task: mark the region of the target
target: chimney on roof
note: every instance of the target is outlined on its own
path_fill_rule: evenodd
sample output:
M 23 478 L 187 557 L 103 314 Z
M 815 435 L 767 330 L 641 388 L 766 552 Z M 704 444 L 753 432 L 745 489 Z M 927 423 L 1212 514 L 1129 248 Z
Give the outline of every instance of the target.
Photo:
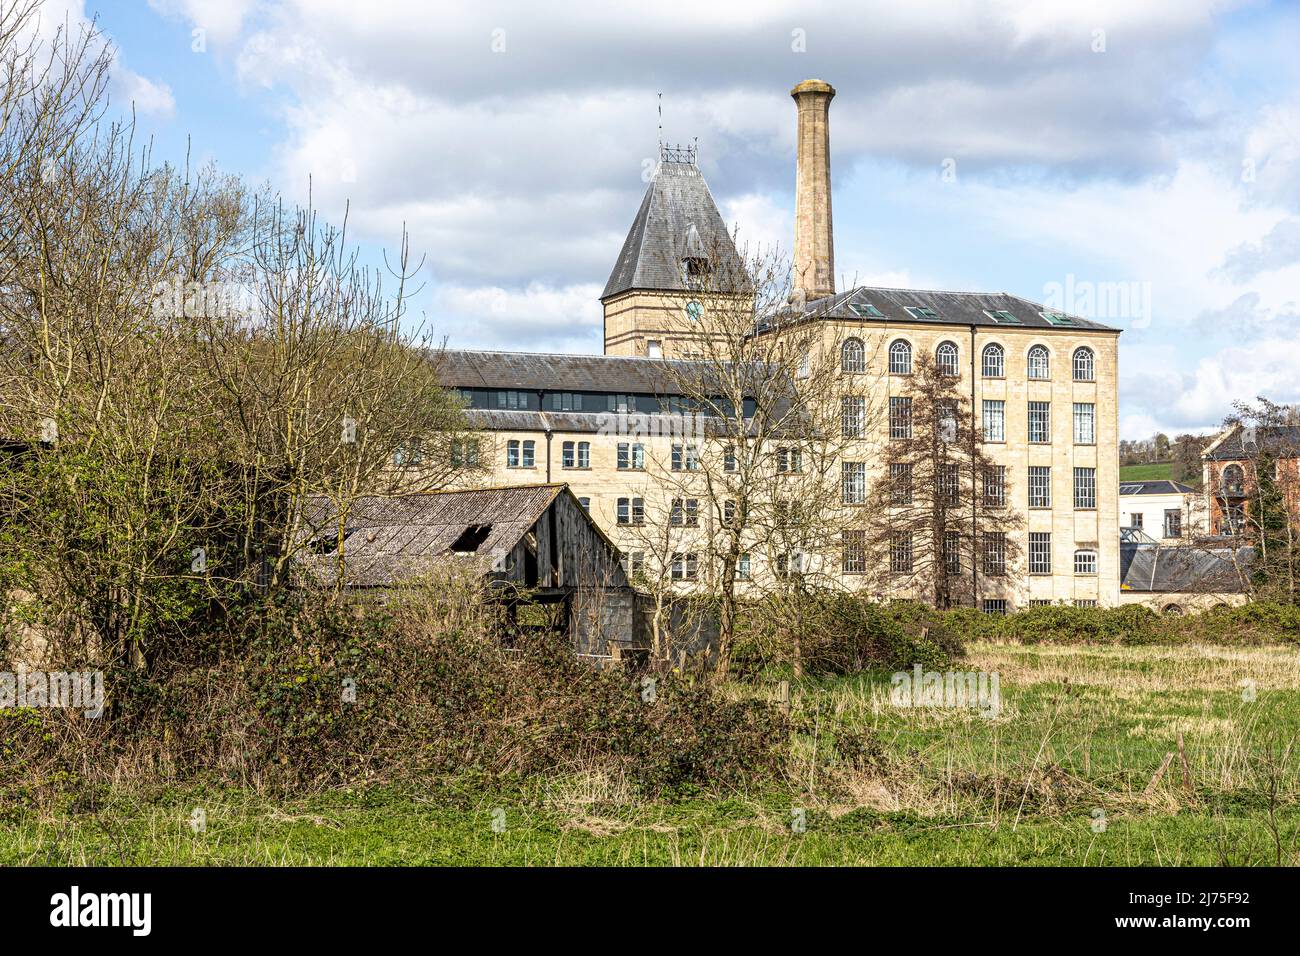
M 795 298 L 811 300 L 834 294 L 834 264 L 830 172 L 828 111 L 836 90 L 822 80 L 810 79 L 799 84 L 790 92 L 797 105 L 798 140 L 796 174 L 795 227 L 793 258 Z

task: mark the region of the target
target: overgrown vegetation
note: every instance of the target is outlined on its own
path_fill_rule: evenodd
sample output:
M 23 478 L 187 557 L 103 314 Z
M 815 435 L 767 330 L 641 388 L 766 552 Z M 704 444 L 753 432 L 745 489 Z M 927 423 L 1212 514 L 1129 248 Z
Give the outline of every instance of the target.
M 599 670 L 577 659 L 566 637 L 538 634 L 511 651 L 499 642 L 494 614 L 472 579 L 443 579 L 381 604 L 276 602 L 224 627 L 219 648 L 196 641 L 196 652 L 161 673 L 114 672 L 110 679 L 111 715 L 97 720 L 59 709 L 0 711 L 0 744 L 15 775 L 0 787 L 6 797 L 31 802 L 116 781 L 135 785 L 203 781 L 286 794 L 351 785 L 458 776 L 497 782 L 586 769 L 621 778 L 641 797 L 732 789 L 776 772 L 788 737 L 781 712 L 761 700 L 723 696 L 699 679 L 671 673 L 640 679 L 618 670 Z

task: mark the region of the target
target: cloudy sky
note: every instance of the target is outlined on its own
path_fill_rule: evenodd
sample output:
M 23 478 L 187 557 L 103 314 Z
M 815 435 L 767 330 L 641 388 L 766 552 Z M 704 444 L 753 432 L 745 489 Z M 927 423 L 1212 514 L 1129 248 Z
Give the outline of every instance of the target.
M 1300 399 L 1300 4 L 1187 0 L 787 2 L 500 3 L 425 0 L 48 0 L 74 18 L 95 17 L 118 49 L 114 95 L 119 108 L 132 101 L 159 157 L 210 160 L 339 216 L 349 202 L 352 234 L 370 249 L 395 245 L 404 225 L 426 263 L 418 308 L 451 345 L 595 353 L 601 348 L 599 295 L 645 188 L 643 172 L 657 151 L 657 95 L 662 92 L 664 139 L 699 143 L 701 165 L 725 217 L 752 243 L 790 247 L 795 113 L 787 91 L 804 78 L 821 77 L 838 89 L 831 116 L 837 267 L 841 280 L 936 289 L 1007 291 L 1121 325 L 1121 431 L 1128 438 L 1211 428 L 1238 398 Z

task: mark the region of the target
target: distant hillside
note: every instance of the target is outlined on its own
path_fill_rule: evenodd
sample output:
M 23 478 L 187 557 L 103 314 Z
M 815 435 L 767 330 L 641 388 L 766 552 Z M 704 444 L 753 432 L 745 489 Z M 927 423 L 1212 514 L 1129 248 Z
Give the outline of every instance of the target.
M 1120 468 L 1120 481 L 1134 481 L 1168 479 L 1172 478 L 1172 462 L 1152 463 L 1122 466 Z

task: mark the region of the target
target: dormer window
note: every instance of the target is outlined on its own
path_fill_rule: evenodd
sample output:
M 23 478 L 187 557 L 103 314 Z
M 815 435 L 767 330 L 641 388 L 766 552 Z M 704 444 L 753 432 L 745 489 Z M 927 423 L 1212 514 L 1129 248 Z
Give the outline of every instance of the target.
M 924 320 L 937 320 L 939 317 L 936 311 L 927 307 L 908 306 L 904 309 L 912 318 Z
M 709 276 L 712 271 L 707 257 L 697 256 L 688 256 L 681 259 L 681 274 L 683 284 L 688 286 L 695 285 Z

